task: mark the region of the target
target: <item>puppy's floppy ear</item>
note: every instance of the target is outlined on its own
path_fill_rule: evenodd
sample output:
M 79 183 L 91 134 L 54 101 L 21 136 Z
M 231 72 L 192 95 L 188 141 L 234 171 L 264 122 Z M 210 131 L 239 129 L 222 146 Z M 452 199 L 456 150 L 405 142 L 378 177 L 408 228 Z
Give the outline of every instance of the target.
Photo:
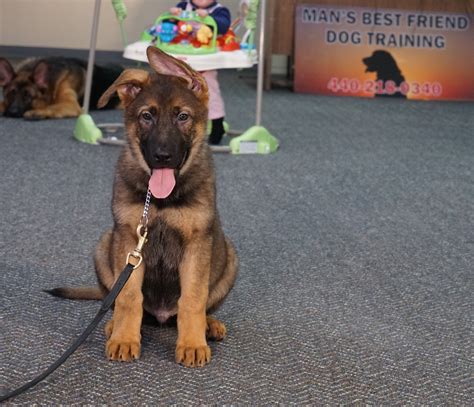
M 49 80 L 49 69 L 48 65 L 45 61 L 42 61 L 38 62 L 33 71 L 32 78 L 37 87 L 41 89 L 45 89 L 48 88 Z
M 147 49 L 147 55 L 150 65 L 157 73 L 165 75 L 176 76 L 185 79 L 188 84 L 188 88 L 194 92 L 198 97 L 207 101 L 208 95 L 208 88 L 206 80 L 202 75 L 191 68 L 188 64 L 169 55 L 154 46 L 149 46 Z
M 143 70 L 135 69 L 126 69 L 104 93 L 98 101 L 98 107 L 101 108 L 105 106 L 116 91 L 125 108 L 136 98 L 137 94 L 138 95 L 149 80 L 149 73 Z
M 5 86 L 9 84 L 14 78 L 15 77 L 15 73 L 13 68 L 9 61 L 3 58 L 0 58 L 0 86 Z
M 384 56 L 383 64 L 391 70 L 398 71 L 399 71 L 396 61 L 390 52 L 386 52 L 385 51 Z

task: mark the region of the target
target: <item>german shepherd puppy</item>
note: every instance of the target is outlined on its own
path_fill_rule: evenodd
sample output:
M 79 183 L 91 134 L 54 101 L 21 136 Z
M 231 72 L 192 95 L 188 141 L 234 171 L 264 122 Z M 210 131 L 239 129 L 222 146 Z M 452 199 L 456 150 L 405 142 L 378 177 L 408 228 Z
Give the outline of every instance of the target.
M 0 102 L 0 112 L 9 117 L 23 117 L 31 120 L 54 118 L 76 117 L 81 114 L 81 106 L 84 92 L 87 62 L 78 59 L 59 57 L 51 57 L 47 58 L 27 60 L 19 66 L 16 72 L 6 59 L 0 57 L 0 84 L 3 88 L 3 102 Z M 95 65 L 93 75 L 93 82 L 91 92 L 90 106 L 95 108 L 99 98 L 108 87 L 115 81 L 122 71 L 121 67 L 114 65 L 102 67 Z M 115 99 L 107 106 L 111 108 L 118 106 L 118 99 Z
M 143 262 L 133 273 L 116 300 L 112 319 L 106 324 L 106 354 L 109 359 L 127 361 L 140 358 L 140 332 L 144 310 L 162 323 L 177 315 L 177 328 L 176 361 L 186 366 L 202 366 L 210 361 L 211 352 L 205 339 L 222 340 L 227 333 L 224 324 L 208 315 L 221 304 L 233 285 L 237 274 L 238 260 L 233 245 L 223 234 L 216 206 L 215 178 L 211 153 L 206 140 L 208 89 L 204 78 L 186 64 L 151 46 L 146 52 L 150 63 L 156 74 L 136 69 L 126 69 L 100 99 L 99 106 L 104 106 L 116 91 L 125 108 L 125 123 L 128 139 L 117 164 L 112 203 L 114 226 L 102 236 L 95 253 L 95 265 L 99 288 L 59 288 L 52 290 L 51 294 L 67 298 L 100 299 L 111 289 L 125 265 L 127 253 L 132 252 L 137 243 L 136 229 L 142 216 L 146 195 L 149 187 L 153 195 L 149 213 L 148 238 L 143 250 Z

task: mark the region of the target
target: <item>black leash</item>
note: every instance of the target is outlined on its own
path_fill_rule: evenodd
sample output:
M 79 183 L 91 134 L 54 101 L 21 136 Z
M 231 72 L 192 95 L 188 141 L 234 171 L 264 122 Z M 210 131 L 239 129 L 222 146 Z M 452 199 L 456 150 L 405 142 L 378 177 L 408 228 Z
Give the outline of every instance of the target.
M 32 380 L 24 385 L 4 395 L 0 395 L 0 402 L 5 401 L 24 392 L 46 378 L 67 360 L 72 353 L 83 343 L 97 326 L 114 302 L 116 298 L 128 280 L 133 270 L 139 267 L 143 260 L 142 253 L 142 249 L 147 240 L 147 230 L 149 206 L 150 206 L 151 193 L 149 189 L 147 193 L 142 217 L 136 231 L 138 242 L 134 250 L 127 255 L 125 267 L 109 293 L 103 300 L 101 307 L 93 320 L 76 340 L 49 368 Z M 136 264 L 132 264 L 130 261 L 131 258 L 135 259 Z
M 135 267 L 133 264 L 128 263 L 109 293 L 104 299 L 100 308 L 96 316 L 84 331 L 66 351 L 47 369 L 45 371 L 29 382 L 18 388 L 4 395 L 0 395 L 0 402 L 5 401 L 22 393 L 46 378 L 68 359 L 71 354 L 83 343 L 97 326 L 112 305 L 118 295 L 128 280 Z

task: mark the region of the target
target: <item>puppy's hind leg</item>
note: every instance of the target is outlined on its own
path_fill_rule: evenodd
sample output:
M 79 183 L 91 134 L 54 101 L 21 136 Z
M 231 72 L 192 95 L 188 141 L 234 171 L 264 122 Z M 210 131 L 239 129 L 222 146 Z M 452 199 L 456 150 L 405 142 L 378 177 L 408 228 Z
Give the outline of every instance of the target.
M 109 230 L 104 233 L 100 239 L 95 251 L 94 260 L 95 269 L 99 285 L 103 288 L 106 293 L 110 291 L 114 284 L 115 280 L 112 269 L 110 263 L 110 254 L 112 243 L 112 230 Z
M 217 310 L 224 301 L 227 295 L 233 286 L 235 282 L 238 272 L 239 261 L 234 247 L 229 239 L 225 237 L 225 242 L 226 256 L 223 270 L 218 280 L 214 284 L 209 293 L 206 309 L 208 314 L 212 313 Z
M 216 310 L 222 303 L 235 282 L 238 270 L 238 259 L 234 248 L 231 242 L 225 237 L 225 245 L 227 253 L 226 261 L 223 273 L 210 292 L 207 305 L 207 312 L 208 314 Z M 217 341 L 224 339 L 227 333 L 227 330 L 224 324 L 220 321 L 209 315 L 206 318 L 207 324 L 206 335 L 207 339 Z

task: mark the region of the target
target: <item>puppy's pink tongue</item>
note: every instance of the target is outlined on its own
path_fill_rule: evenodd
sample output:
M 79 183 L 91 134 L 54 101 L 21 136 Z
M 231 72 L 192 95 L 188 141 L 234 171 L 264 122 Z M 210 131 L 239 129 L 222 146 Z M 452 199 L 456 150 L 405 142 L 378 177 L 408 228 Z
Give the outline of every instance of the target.
M 174 175 L 174 170 L 169 168 L 164 168 L 160 169 L 156 169 L 152 170 L 152 174 L 149 181 L 149 188 L 154 197 L 160 199 L 164 199 L 170 195 L 176 183 Z

